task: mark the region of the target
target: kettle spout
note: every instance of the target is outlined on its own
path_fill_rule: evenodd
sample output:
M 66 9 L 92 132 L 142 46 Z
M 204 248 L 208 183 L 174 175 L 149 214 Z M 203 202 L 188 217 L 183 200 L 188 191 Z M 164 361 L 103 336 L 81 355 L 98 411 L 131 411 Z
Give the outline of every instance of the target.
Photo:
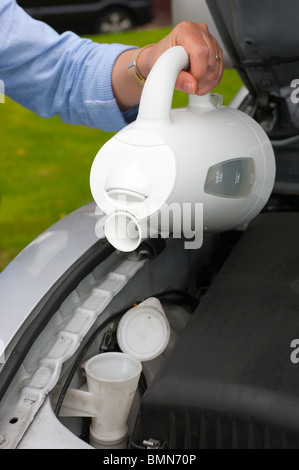
M 129 213 L 125 211 L 117 211 L 110 214 L 107 219 L 104 227 L 105 235 L 108 241 L 117 249 L 123 252 L 131 252 L 137 249 L 141 242 L 145 237 L 145 232 L 144 228 L 134 216 Z

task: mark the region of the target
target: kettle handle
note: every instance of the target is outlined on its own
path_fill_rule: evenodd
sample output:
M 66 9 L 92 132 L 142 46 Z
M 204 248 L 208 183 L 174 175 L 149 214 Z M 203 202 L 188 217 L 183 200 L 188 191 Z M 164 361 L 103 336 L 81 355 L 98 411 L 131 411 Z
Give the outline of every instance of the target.
M 169 118 L 175 84 L 179 72 L 189 66 L 189 57 L 183 46 L 175 46 L 168 49 L 158 58 L 146 80 L 142 93 L 140 101 L 139 111 L 137 119 L 155 119 L 157 120 Z

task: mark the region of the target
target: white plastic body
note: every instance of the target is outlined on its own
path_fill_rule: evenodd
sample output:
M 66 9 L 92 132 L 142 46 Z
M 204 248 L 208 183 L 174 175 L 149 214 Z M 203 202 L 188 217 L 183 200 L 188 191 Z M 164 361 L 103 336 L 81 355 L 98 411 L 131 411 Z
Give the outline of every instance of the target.
M 171 99 L 176 78 L 179 70 L 185 67 L 188 62 L 188 56 L 182 47 L 176 46 L 163 54 L 153 68 L 147 80 L 143 91 L 137 120 L 121 131 L 102 147 L 92 164 L 90 184 L 93 196 L 99 207 L 109 216 L 106 228 L 106 237 L 120 251 L 132 251 L 137 248 L 141 241 L 154 231 L 161 232 L 171 230 L 175 233 L 176 227 L 182 227 L 182 221 L 173 220 L 172 224 L 165 227 L 156 215 L 160 212 L 167 211 L 174 205 L 179 205 L 182 209 L 178 217 L 183 217 L 184 206 L 188 205 L 190 216 L 189 224 L 192 230 L 213 231 L 221 231 L 237 228 L 243 228 L 262 210 L 270 195 L 275 181 L 275 159 L 271 144 L 266 134 L 259 124 L 247 115 L 235 109 L 215 106 L 211 103 L 210 96 L 190 96 L 187 108 L 171 109 Z M 254 167 L 254 180 L 249 194 L 243 197 L 228 197 L 207 193 L 205 189 L 206 178 L 210 168 L 224 161 L 250 159 Z M 195 227 L 196 208 L 197 203 L 203 204 L 203 227 Z M 113 181 L 113 189 L 109 182 Z
M 127 421 L 128 417 L 141 372 L 142 368 L 141 363 L 134 358 L 123 353 L 111 352 L 92 357 L 86 364 L 85 368 L 88 387 L 89 392 L 93 395 L 98 404 L 99 417 L 92 418 L 90 428 L 90 439 L 91 443 L 94 447 L 103 446 L 120 446 L 123 442 L 126 448 L 127 430 L 128 432 Z
M 69 388 L 64 398 L 63 405 L 60 412 L 60 417 L 91 417 L 90 432 L 90 444 L 96 448 L 126 448 L 128 428 L 127 422 L 131 407 L 138 384 L 142 368 L 141 362 L 133 357 L 121 352 L 107 352 L 107 353 L 95 355 L 88 360 L 84 366 L 86 375 L 87 382 L 79 389 Z M 53 392 L 54 401 L 58 398 L 61 389 L 58 385 Z
M 127 422 L 131 407 L 138 384 L 142 368 L 142 361 L 147 361 L 157 357 L 164 351 L 168 344 L 170 337 L 170 326 L 160 301 L 154 297 L 150 297 L 135 307 L 127 311 L 120 320 L 117 331 L 117 338 L 120 349 L 124 352 L 112 352 L 96 355 L 89 359 L 84 366 L 86 374 L 86 382 L 81 389 L 69 388 L 65 396 L 63 405 L 59 416 L 72 416 L 91 417 L 90 434 L 90 444 L 96 448 L 126 448 L 128 428 Z M 61 387 L 57 387 L 54 395 L 58 398 Z

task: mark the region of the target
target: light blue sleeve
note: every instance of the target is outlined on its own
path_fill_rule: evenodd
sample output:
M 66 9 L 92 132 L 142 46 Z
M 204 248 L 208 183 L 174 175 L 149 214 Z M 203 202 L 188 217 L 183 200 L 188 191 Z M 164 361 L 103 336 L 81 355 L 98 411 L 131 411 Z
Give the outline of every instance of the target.
M 124 51 L 132 47 L 119 44 L 101 44 L 95 43 L 88 39 L 83 39 L 71 32 L 66 32 L 60 35 L 47 25 L 30 17 L 17 4 L 14 0 L 1 0 L 0 5 L 0 79 L 4 81 L 5 94 L 25 107 L 44 117 L 59 115 L 63 121 L 73 124 L 80 124 L 108 131 L 117 131 L 127 124 L 126 120 L 132 120 L 136 115 L 136 109 L 129 110 L 126 115 L 120 111 L 115 100 L 111 84 L 111 73 L 116 58 Z

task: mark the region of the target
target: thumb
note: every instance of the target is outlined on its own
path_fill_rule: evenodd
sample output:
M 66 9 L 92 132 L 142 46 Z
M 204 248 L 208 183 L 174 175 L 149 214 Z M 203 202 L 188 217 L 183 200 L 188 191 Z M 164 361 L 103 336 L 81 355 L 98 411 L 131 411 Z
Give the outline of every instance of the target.
M 196 81 L 195 79 L 189 72 L 185 71 L 181 71 L 178 76 L 176 81 L 175 88 L 180 91 L 184 92 L 188 94 L 196 94 L 198 86 Z

